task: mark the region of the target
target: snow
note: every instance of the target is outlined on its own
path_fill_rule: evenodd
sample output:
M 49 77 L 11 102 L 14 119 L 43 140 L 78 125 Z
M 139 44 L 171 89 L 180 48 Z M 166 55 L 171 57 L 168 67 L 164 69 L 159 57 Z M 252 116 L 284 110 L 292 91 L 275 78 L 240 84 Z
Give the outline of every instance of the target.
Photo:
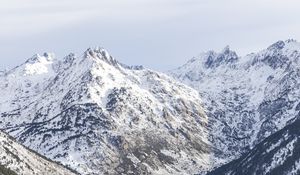
M 52 68 L 51 66 L 53 62 L 53 59 L 51 58 L 38 55 L 36 55 L 36 62 L 30 63 L 25 63 L 24 74 L 25 76 L 36 75 L 44 74 L 50 72 Z
M 143 161 L 146 168 L 154 174 L 192 174 L 207 171 L 239 156 L 248 146 L 252 147 L 260 141 L 285 126 L 287 122 L 296 115 L 296 102 L 300 98 L 298 84 L 290 77 L 288 73 L 298 68 L 300 55 L 300 44 L 294 41 L 284 42 L 285 47 L 276 50 L 272 47 L 255 54 L 239 57 L 228 47 L 224 48 L 220 53 L 210 51 L 192 59 L 182 66 L 168 73 L 172 78 L 163 73 L 153 71 L 149 69 L 133 69 L 116 61 L 107 51 L 100 47 L 88 49 L 84 54 L 78 56 L 71 54 L 62 60 L 56 60 L 52 54 L 37 55 L 23 64 L 0 75 L 0 111 L 2 118 L 0 126 L 25 145 L 52 159 L 74 168 L 83 174 L 102 173 L 116 173 L 117 166 L 121 164 L 125 155 L 137 167 L 142 161 L 140 157 L 134 154 L 132 150 L 139 149 L 147 157 L 155 162 L 156 170 Z M 281 115 L 276 114 L 269 117 L 267 113 L 271 109 L 262 110 L 265 104 L 275 103 L 280 95 L 291 86 L 292 90 L 285 99 L 293 102 L 292 107 L 285 107 Z M 283 63 L 279 67 L 273 66 L 264 59 L 277 54 L 289 57 L 291 62 L 291 69 Z M 158 153 L 172 158 L 173 163 L 161 165 L 157 157 Z M 159 146 L 162 142 L 170 146 L 160 148 L 154 153 L 147 151 L 149 145 L 153 147 Z M 262 129 L 268 118 L 275 127 L 266 131 Z M 201 144 L 201 151 L 197 150 L 191 143 Z M 208 66 L 206 62 L 209 57 L 214 62 Z M 123 150 L 129 150 L 128 154 L 123 155 Z M 283 150 L 278 156 L 287 152 Z M 39 132 L 35 131 L 32 127 L 37 128 Z
M 300 160 L 296 161 L 293 169 L 289 172 L 290 174 L 291 175 L 295 175 L 299 174 L 300 168 Z
M 69 174 L 67 175 L 72 175 L 73 173 L 66 169 L 52 162 L 50 162 L 42 158 L 38 155 L 28 150 L 24 147 L 14 141 L 5 134 L 1 132 L 0 133 L 0 157 L 2 157 L 0 160 L 0 164 L 5 166 L 18 174 L 24 174 L 28 175 L 39 174 L 43 175 L 50 174 L 64 175 Z M 2 158 L 5 157 L 4 159 Z
M 282 42 L 278 42 L 264 50 L 244 56 L 245 57 L 236 56 L 234 51 L 231 51 L 229 47 L 225 47 L 221 52 L 209 51 L 191 59 L 184 65 L 167 73 L 179 81 L 196 89 L 201 95 L 205 110 L 208 117 L 210 139 L 218 150 L 222 150 L 225 155 L 219 157 L 228 161 L 239 156 L 244 152 L 243 148 L 250 146 L 250 149 L 259 142 L 271 134 L 286 126 L 287 122 L 294 118 L 298 113 L 295 109 L 300 97 L 299 92 L 300 82 L 292 79 L 293 77 L 298 78 L 299 73 L 289 74 L 295 72 L 299 72 L 300 56 L 300 43 L 292 40 Z M 262 108 L 263 105 L 269 106 L 277 104 L 276 100 L 280 98 L 292 103 L 292 107 L 279 108 L 282 112 L 270 117 L 265 115 Z M 231 57 L 237 57 L 237 60 L 229 63 L 223 62 L 218 63 L 216 59 L 220 57 L 224 57 L 228 59 Z M 275 126 L 271 129 L 263 130 L 264 124 L 267 120 Z M 238 141 L 231 138 L 236 137 L 247 138 Z M 208 59 L 213 60 L 210 66 L 206 64 Z M 272 109 L 265 108 L 266 111 L 275 110 L 279 107 Z M 288 58 L 287 64 L 282 60 Z M 283 96 L 286 91 L 288 96 Z
M 201 169 L 213 166 L 214 157 L 208 153 L 197 158 L 200 153 L 193 147 L 186 149 L 183 145 L 201 142 L 205 145 L 210 146 L 207 136 L 207 128 L 203 127 L 207 124 L 207 117 L 203 111 L 202 104 L 197 91 L 176 81 L 165 74 L 146 69 L 131 69 L 119 63 L 102 48 L 88 49 L 88 50 L 79 56 L 71 54 L 63 60 L 48 59 L 51 55 L 36 56 L 29 61 L 9 71 L 7 75 L 1 78 L 0 85 L 0 95 L 4 95 L 0 100 L 0 113 L 9 115 L 1 121 L 0 126 L 25 145 L 53 160 L 58 161 L 75 169 L 83 174 L 117 173 L 117 166 L 122 163 L 122 151 L 129 149 L 135 150 L 149 147 L 156 142 L 167 142 L 170 146 L 169 151 L 180 150 L 180 156 L 173 160 L 177 163 L 162 166 L 159 161 L 155 162 L 156 169 L 144 162 L 151 172 L 166 174 L 178 172 L 184 174 L 196 173 Z M 129 152 L 127 156 L 136 165 L 142 159 Z M 161 151 L 155 150 L 157 154 L 145 152 L 149 159 L 158 160 L 157 155 Z M 193 137 L 188 140 L 179 131 L 180 129 Z M 116 148 L 115 142 L 121 144 L 121 148 Z M 154 143 L 148 142 L 149 136 Z M 136 145 L 137 140 L 143 144 Z M 111 102 L 114 107 L 107 106 Z M 17 120 L 12 124 L 10 120 Z M 196 160 L 196 165 L 192 160 Z M 12 115 L 14 110 L 16 114 Z M 172 131 L 175 136 L 171 135 Z
M 297 138 L 289 142 L 286 146 L 282 148 L 278 151 L 275 154 L 272 158 L 272 160 L 271 165 L 266 167 L 265 171 L 266 173 L 270 172 L 270 170 L 274 169 L 279 166 L 283 164 L 288 157 L 292 156 L 294 147 L 295 142 L 296 144 Z

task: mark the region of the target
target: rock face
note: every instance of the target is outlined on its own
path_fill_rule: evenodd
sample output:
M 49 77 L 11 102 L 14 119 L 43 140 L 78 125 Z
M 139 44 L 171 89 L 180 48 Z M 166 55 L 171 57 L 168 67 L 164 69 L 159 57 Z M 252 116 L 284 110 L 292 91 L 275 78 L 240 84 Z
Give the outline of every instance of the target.
M 4 133 L 0 132 L 0 174 L 8 175 L 10 174 L 15 175 L 19 174 L 28 175 L 71 175 L 75 174 L 69 170 L 57 164 L 43 158 L 39 155 L 31 151 L 17 143 L 10 137 Z
M 0 112 L 1 116 L 0 127 L 21 143 L 49 158 L 72 168 L 82 174 L 192 174 L 204 170 L 210 169 L 214 158 L 211 153 L 214 149 L 208 140 L 208 133 L 207 129 L 208 119 L 203 110 L 198 92 L 182 84 L 175 81 L 164 74 L 152 71 L 139 66 L 125 66 L 117 61 L 101 48 L 87 49 L 81 57 L 71 54 L 61 60 L 53 59 L 53 54 L 36 55 L 21 65 L 9 71 L 4 72 L 0 77 Z
M 215 165 L 234 159 L 247 152 L 257 144 L 272 134 L 281 129 L 288 123 L 296 117 L 300 109 L 300 71 L 299 67 L 300 63 L 300 44 L 294 40 L 278 41 L 266 49 L 257 53 L 250 54 L 244 57 L 240 57 L 233 51 L 226 47 L 222 52 L 218 53 L 210 51 L 190 60 L 184 65 L 168 73 L 176 79 L 196 89 L 200 92 L 208 119 L 209 140 L 218 151 L 213 154 L 223 160 Z
M 244 155 L 240 158 L 225 165 L 207 174 L 208 175 L 247 175 L 263 175 L 267 174 L 272 175 L 295 175 L 300 174 L 300 120 L 298 119 L 293 123 L 287 126 L 283 129 L 273 134 L 254 147 L 250 152 Z

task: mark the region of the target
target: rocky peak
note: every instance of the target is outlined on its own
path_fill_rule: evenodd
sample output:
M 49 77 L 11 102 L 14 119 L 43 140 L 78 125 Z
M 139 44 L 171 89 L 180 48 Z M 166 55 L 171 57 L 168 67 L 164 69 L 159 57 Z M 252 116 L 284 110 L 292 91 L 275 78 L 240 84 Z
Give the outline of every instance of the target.
M 30 64 L 45 62 L 50 62 L 54 60 L 55 56 L 53 53 L 49 53 L 45 52 L 43 55 L 37 54 L 34 55 L 25 62 L 25 63 Z
M 272 50 L 276 49 L 280 50 L 284 48 L 285 44 L 285 42 L 280 40 L 281 41 L 278 41 L 270 46 L 269 45 L 268 50 Z
M 208 52 L 207 57 L 207 61 L 206 59 L 205 66 L 208 68 L 217 67 L 223 64 L 228 64 L 236 62 L 238 60 L 238 56 L 237 56 L 236 52 L 232 51 L 229 46 L 226 46 L 221 52 L 216 55 L 211 52 Z
M 293 39 L 288 39 L 284 42 L 289 43 L 297 43 L 297 40 Z
M 116 60 L 104 49 L 100 47 L 95 47 L 97 48 L 88 48 L 84 53 L 84 57 L 87 58 L 93 58 L 101 60 L 113 66 L 117 67 L 119 65 L 117 60 Z
M 288 39 L 290 40 L 282 41 L 278 41 L 270 46 L 260 54 L 257 55 L 255 61 L 254 59 L 254 63 L 258 62 L 262 62 L 274 69 L 281 68 L 286 68 L 290 63 L 291 62 L 295 60 L 295 58 L 299 58 L 299 51 L 300 47 L 296 40 Z

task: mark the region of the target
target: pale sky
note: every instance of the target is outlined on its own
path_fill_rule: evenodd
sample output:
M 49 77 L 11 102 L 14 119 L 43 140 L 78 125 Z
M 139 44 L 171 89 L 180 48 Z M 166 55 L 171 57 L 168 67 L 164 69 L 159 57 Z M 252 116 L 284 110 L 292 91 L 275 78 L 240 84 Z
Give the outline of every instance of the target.
M 0 0 L 0 69 L 11 68 L 20 64 L 36 53 L 53 52 L 59 60 L 71 52 L 80 54 L 89 47 L 101 46 L 108 50 L 117 60 L 129 65 L 143 65 L 148 68 L 164 71 L 175 68 L 183 64 L 189 59 L 204 51 L 211 50 L 219 50 L 228 45 L 240 55 L 258 51 L 279 40 L 293 39 L 300 40 L 300 0 L 294 0 L 53 0 L 49 1 L 33 0 Z

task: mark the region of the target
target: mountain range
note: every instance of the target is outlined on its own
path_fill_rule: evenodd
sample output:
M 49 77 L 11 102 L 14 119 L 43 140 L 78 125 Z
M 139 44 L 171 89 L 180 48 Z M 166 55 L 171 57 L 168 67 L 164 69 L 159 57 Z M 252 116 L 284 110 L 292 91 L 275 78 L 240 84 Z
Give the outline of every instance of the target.
M 55 58 L 53 53 L 36 54 L 22 64 L 10 70 L 0 72 L 0 128 L 11 136 L 19 143 L 54 161 L 58 162 L 81 174 L 209 174 L 264 174 L 277 172 L 298 174 L 299 161 L 297 142 L 299 135 L 293 128 L 297 128 L 300 108 L 299 98 L 300 83 L 299 78 L 300 44 L 294 40 L 276 42 L 262 51 L 244 56 L 239 56 L 227 46 L 220 52 L 210 51 L 200 54 L 178 68 L 162 73 L 139 66 L 128 66 L 116 60 L 104 49 L 99 47 L 87 49 L 82 55 L 71 54 L 60 60 Z M 6 163 L 6 167 L 12 170 L 14 166 Z
M 210 169 L 210 162 L 214 158 L 209 154 L 212 148 L 208 141 L 206 128 L 207 118 L 202 107 L 198 92 L 187 86 L 176 81 L 164 74 L 146 69 L 139 66 L 127 66 L 117 61 L 102 48 L 87 49 L 81 56 L 70 54 L 62 60 L 55 60 L 52 54 L 35 55 L 19 66 L 3 74 L 0 78 L 1 95 L 0 106 L 1 119 L 0 126 L 3 130 L 15 138 L 18 142 L 43 155 L 75 170 L 81 174 L 170 174 L 195 173 L 201 169 Z
M 299 77 L 300 75 L 299 62 L 300 56 L 300 44 L 294 40 L 289 40 L 285 41 L 278 41 L 267 48 L 257 53 L 249 54 L 243 57 L 239 56 L 227 46 L 219 53 L 212 51 L 206 52 L 190 60 L 184 65 L 168 73 L 178 80 L 198 90 L 203 101 L 208 119 L 209 140 L 219 151 L 213 154 L 220 159 L 225 159 L 225 162 L 235 159 L 248 152 L 269 136 L 275 133 L 298 118 L 300 107 L 299 95 L 300 85 Z

